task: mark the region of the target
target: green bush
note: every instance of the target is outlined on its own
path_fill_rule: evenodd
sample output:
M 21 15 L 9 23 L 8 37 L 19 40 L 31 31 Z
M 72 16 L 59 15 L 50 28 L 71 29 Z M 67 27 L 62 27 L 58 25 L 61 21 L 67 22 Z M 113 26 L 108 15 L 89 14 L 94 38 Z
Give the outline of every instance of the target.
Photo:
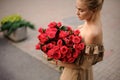
M 8 33 L 6 34 L 9 35 L 13 32 L 18 28 L 23 27 L 28 27 L 32 29 L 35 29 L 34 25 L 30 23 L 30 22 L 23 19 L 22 18 L 20 15 L 10 15 L 12 16 L 7 16 L 2 19 L 0 23 L 1 25 L 1 31 L 6 31 L 6 29 Z

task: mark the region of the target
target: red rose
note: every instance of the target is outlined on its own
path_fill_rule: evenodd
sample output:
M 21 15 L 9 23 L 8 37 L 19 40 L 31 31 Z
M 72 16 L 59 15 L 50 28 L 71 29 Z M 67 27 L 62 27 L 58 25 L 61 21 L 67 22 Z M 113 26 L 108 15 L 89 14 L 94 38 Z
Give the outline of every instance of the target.
M 61 54 L 60 51 L 55 51 L 54 55 L 53 53 L 53 58 L 57 60 L 61 58 Z
M 68 58 L 68 62 L 71 63 L 73 63 L 75 60 L 75 58 L 71 57 L 72 58 Z
M 76 59 L 78 57 L 78 53 L 73 53 L 73 57 Z
M 83 50 L 85 45 L 83 42 L 79 44 L 81 48 L 81 50 Z
M 75 44 L 74 43 L 73 48 L 78 49 L 79 48 L 79 44 Z
M 65 58 L 66 56 L 66 54 L 62 54 L 61 52 L 61 58 Z
M 51 28 L 52 28 L 56 27 L 57 23 L 56 22 L 52 22 L 47 26 Z
M 48 37 L 52 39 L 53 38 L 55 38 L 56 34 L 56 33 L 52 31 L 48 33 Z
M 70 40 L 67 44 L 67 46 L 72 47 L 73 46 L 73 42 L 71 41 Z
M 71 58 L 72 57 L 72 53 L 67 53 L 66 57 L 67 55 L 67 58 Z
M 43 46 L 42 47 L 42 51 L 46 52 L 47 50 L 47 46 L 45 45 Z
M 59 34 L 59 38 L 64 38 L 69 35 L 68 34 L 66 31 L 61 30 Z
M 69 38 L 71 40 L 73 40 L 74 36 L 75 35 L 70 35 Z
M 73 57 L 76 58 L 78 57 L 80 52 L 77 50 L 73 53 Z
M 42 35 L 41 33 L 38 37 L 38 39 L 41 40 L 39 41 L 43 43 L 47 41 L 48 39 L 46 34 L 44 32 Z
M 62 25 L 61 22 L 58 22 L 57 25 L 59 27 Z
M 59 46 L 55 46 L 52 48 L 56 51 L 57 51 L 61 48 Z
M 73 45 L 73 48 L 80 50 L 83 50 L 84 48 L 84 43 L 79 43 L 81 44 L 77 44 Z
M 69 26 L 67 26 L 67 30 L 69 31 L 73 29 Z
M 79 30 L 75 30 L 74 33 L 74 35 L 79 35 L 80 33 L 80 31 Z
M 47 46 L 48 49 L 50 49 L 54 47 L 55 46 L 51 43 L 48 43 Z
M 62 46 L 60 49 L 60 51 L 62 54 L 66 54 L 68 52 L 68 48 L 66 46 Z
M 56 43 L 55 41 L 51 41 L 51 42 L 55 47 Z
M 45 43 L 39 42 L 40 45 L 43 45 Z
M 50 51 L 49 49 L 47 53 L 48 57 L 53 58 L 53 56 L 55 52 L 55 50 L 54 49 L 50 49 Z
M 75 43 L 80 43 L 81 39 L 80 40 L 79 36 L 74 36 L 72 40 L 74 44 Z
M 68 52 L 66 54 L 62 54 L 61 58 L 65 58 L 66 57 L 67 58 L 72 57 L 72 49 L 68 49 Z
M 52 31 L 56 33 L 57 32 L 57 28 L 47 28 L 46 30 L 46 34 L 47 34 L 51 31 Z
M 64 40 L 67 46 L 72 47 L 73 46 L 73 42 L 69 39 L 65 38 L 62 40 Z
M 69 43 L 69 39 L 65 38 L 62 40 L 64 40 L 67 45 Z
M 40 27 L 38 30 L 41 34 L 42 33 L 44 32 L 44 29 Z
M 62 46 L 63 43 L 61 39 L 60 38 L 57 42 L 57 46 Z
M 82 40 L 82 38 L 83 37 L 79 36 L 80 40 Z
M 55 38 L 57 30 L 56 28 L 48 28 L 47 30 L 46 28 L 46 33 L 49 38 Z
M 40 48 L 40 44 L 37 44 L 36 46 L 36 50 L 39 50 Z

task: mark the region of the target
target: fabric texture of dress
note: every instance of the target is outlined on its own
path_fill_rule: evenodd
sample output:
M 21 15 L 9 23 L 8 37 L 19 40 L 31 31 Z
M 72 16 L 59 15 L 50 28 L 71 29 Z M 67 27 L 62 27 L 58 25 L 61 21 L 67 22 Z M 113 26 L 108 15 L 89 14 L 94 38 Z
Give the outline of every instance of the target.
M 103 60 L 104 50 L 104 46 L 103 45 L 95 44 L 89 44 L 85 45 L 85 47 L 83 51 L 82 51 L 80 56 L 79 56 L 75 62 L 75 65 L 79 67 L 73 68 L 67 68 L 65 67 L 61 75 L 60 80 L 93 80 L 93 76 L 92 65 L 97 64 L 95 63 L 99 62 Z

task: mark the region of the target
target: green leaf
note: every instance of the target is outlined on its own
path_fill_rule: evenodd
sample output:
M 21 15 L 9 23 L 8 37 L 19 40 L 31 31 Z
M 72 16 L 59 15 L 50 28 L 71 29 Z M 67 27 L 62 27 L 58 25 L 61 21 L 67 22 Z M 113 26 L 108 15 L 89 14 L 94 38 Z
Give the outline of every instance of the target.
M 66 31 L 67 29 L 67 27 L 63 26 L 62 25 L 61 30 L 62 30 Z
M 11 29 L 12 23 L 10 22 L 8 22 L 4 24 L 1 26 L 1 31 L 4 31 L 9 29 L 10 27 Z
M 15 31 L 15 28 L 14 30 L 12 26 L 8 31 L 7 34 L 8 36 Z
M 9 35 L 10 35 L 13 30 L 14 32 L 17 28 L 24 27 L 28 27 L 32 29 L 35 29 L 34 25 L 27 21 L 23 20 L 18 20 L 20 21 L 9 22 L 5 22 L 1 27 L 1 31 L 3 31 L 7 30 Z
M 47 58 L 48 62 L 49 61 L 53 60 L 53 58 Z

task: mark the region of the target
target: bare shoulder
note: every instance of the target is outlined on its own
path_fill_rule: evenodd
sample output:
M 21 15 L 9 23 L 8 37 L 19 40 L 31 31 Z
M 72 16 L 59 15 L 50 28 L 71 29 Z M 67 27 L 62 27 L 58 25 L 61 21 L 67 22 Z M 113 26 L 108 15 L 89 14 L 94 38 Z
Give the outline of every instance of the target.
M 92 29 L 90 34 L 89 37 L 91 41 L 91 42 L 100 43 L 102 42 L 102 30 L 97 28 L 93 29 Z
M 93 28 L 92 31 L 92 35 L 97 37 L 98 36 L 102 34 L 102 28 L 100 27 L 101 28 L 95 27 L 97 28 Z

